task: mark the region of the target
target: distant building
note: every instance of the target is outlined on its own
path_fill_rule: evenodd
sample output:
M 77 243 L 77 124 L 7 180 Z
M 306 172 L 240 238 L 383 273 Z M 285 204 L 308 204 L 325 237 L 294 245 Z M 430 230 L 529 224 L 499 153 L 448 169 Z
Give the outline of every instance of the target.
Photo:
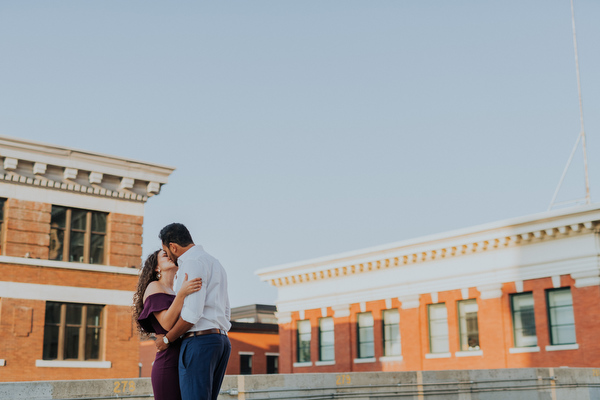
M 85 151 L 0 136 L 0 338 L 0 381 L 128 378 L 138 376 L 139 342 L 132 323 L 131 312 L 132 298 L 141 261 L 144 206 L 149 197 L 158 194 L 173 168 Z
M 279 372 L 279 329 L 275 315 L 276 307 L 272 305 L 252 304 L 231 309 L 231 319 L 232 327 L 228 334 L 232 347 L 231 353 L 226 373 L 228 375 L 251 374 L 274 374 Z M 153 339 L 141 341 L 140 351 L 141 377 L 150 377 L 152 365 L 156 352 Z
M 262 269 L 256 272 L 262 279 L 278 288 L 278 313 L 280 336 L 280 373 L 516 368 L 525 367 L 597 367 L 600 356 L 600 345 L 597 336 L 600 324 L 600 205 L 592 205 L 548 212 L 311 260 Z

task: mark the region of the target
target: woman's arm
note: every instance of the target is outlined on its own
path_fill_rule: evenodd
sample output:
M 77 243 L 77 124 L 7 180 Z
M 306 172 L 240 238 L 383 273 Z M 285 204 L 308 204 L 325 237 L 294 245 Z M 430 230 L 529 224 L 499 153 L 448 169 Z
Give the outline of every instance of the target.
M 185 275 L 184 282 L 175 299 L 169 308 L 166 310 L 154 313 L 155 317 L 163 328 L 168 331 L 174 326 L 178 319 L 182 309 L 185 297 L 192 293 L 199 291 L 202 286 L 202 278 L 196 278 L 189 281 L 186 273 Z

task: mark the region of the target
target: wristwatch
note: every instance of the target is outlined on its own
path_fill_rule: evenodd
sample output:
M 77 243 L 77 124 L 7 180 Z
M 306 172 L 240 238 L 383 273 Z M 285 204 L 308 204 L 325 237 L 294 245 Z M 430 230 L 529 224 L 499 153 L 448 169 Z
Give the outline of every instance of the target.
M 170 342 L 166 335 L 164 336 L 163 337 L 163 342 L 167 345 L 171 344 L 170 343 Z

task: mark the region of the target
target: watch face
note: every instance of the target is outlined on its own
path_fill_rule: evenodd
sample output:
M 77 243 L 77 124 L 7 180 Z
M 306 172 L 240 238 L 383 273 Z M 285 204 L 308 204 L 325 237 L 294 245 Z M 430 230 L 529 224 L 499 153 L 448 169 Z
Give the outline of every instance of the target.
M 167 337 L 165 336 L 163 337 L 163 341 L 165 344 L 169 344 L 169 341 Z

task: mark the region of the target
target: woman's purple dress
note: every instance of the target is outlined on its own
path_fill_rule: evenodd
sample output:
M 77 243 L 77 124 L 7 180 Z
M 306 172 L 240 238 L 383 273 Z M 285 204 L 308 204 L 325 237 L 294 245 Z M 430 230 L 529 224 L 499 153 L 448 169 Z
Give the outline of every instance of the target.
M 151 379 L 155 400 L 181 400 L 178 369 L 179 355 L 182 340 L 178 339 L 170 344 L 166 350 L 161 352 L 157 352 L 155 360 L 152 368 Z M 168 309 L 174 300 L 176 296 L 165 293 L 156 293 L 147 297 L 144 303 L 144 307 L 142 312 L 138 319 L 139 323 L 145 331 L 160 334 L 166 334 L 167 332 L 160 324 L 153 313 L 162 311 Z

